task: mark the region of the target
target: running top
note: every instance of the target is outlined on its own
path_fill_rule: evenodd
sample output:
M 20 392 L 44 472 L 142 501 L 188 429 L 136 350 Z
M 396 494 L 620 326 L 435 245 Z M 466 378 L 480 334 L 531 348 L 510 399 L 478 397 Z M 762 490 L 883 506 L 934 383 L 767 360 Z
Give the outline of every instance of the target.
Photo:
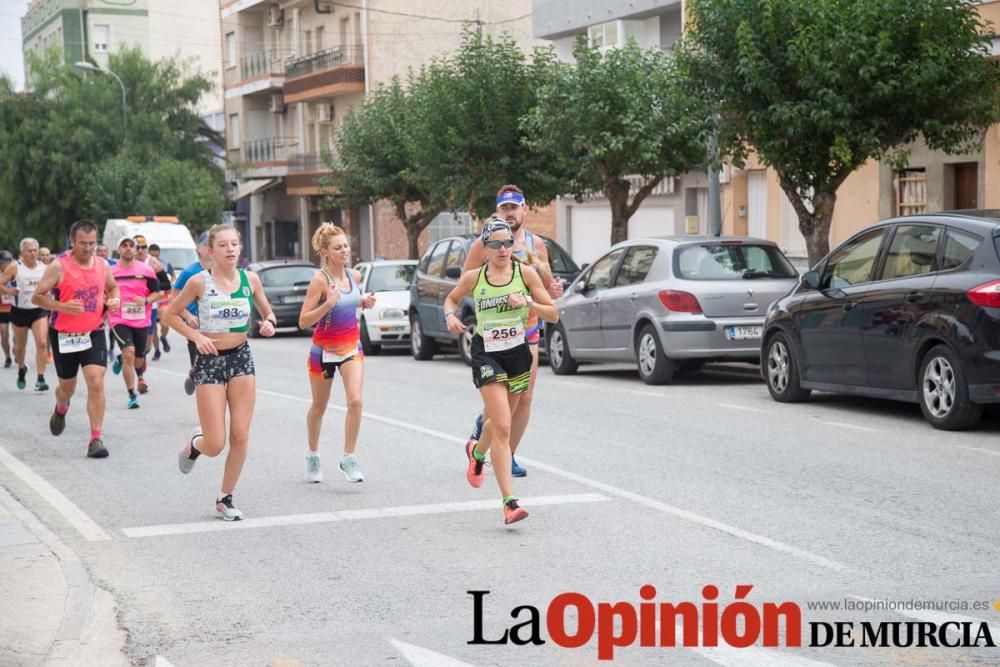
M 531 232 L 525 229 L 524 233 L 525 241 L 524 247 L 519 250 L 511 254 L 526 263 L 528 260 L 528 249 L 533 255 L 535 249 L 534 236 Z M 528 330 L 537 330 L 538 326 L 538 316 L 536 312 L 530 311 L 528 317 L 527 325 Z
M 25 264 L 18 263 L 15 280 L 18 288 L 18 292 L 14 306 L 20 309 L 36 309 L 39 307 L 31 302 L 32 297 L 44 273 L 46 266 L 39 261 L 34 269 L 28 268 Z
M 178 276 L 174 284 L 173 289 L 180 292 L 188 280 L 192 277 L 204 271 L 205 267 L 199 262 L 193 263 L 185 268 Z M 197 316 L 197 301 L 192 301 L 187 308 L 191 315 Z
M 312 338 L 314 344 L 324 350 L 323 362 L 339 362 L 357 354 L 360 348 L 360 334 L 357 319 L 357 309 L 361 306 L 362 295 L 360 286 L 356 284 L 349 268 L 346 272 L 350 287 L 347 292 L 340 290 L 341 295 L 337 302 L 319 321 L 315 326 Z M 321 271 L 329 284 L 335 284 L 333 279 L 325 270 Z M 325 295 L 319 303 L 326 303 Z
M 525 342 L 525 326 L 530 312 L 527 305 L 519 308 L 512 308 L 508 303 L 508 296 L 513 293 L 528 294 L 521 272 L 523 266 L 518 262 L 512 262 L 513 269 L 510 281 L 504 285 L 494 285 L 488 281 L 486 265 L 482 268 L 473 290 L 477 324 L 477 333 L 483 337 L 486 352 L 496 352 L 511 349 Z
M 253 294 L 245 271 L 239 268 L 240 283 L 235 292 L 228 294 L 221 293 L 210 270 L 204 270 L 200 275 L 204 276 L 205 284 L 204 292 L 197 302 L 197 316 L 199 320 L 199 330 L 204 333 L 248 333 L 252 307 Z
M 107 278 L 108 264 L 104 259 L 94 256 L 90 267 L 81 267 L 70 256 L 55 259 L 61 264 L 63 275 L 57 286 L 59 303 L 67 303 L 73 300 L 83 301 L 84 313 L 73 315 L 57 311 L 52 324 L 56 331 L 67 333 L 90 333 L 102 325 L 105 300 L 105 287 Z
M 147 264 L 134 260 L 127 269 L 121 261 L 112 267 L 112 274 L 119 286 L 121 304 L 118 312 L 109 314 L 109 321 L 112 326 L 123 324 L 132 328 L 145 328 L 149 326 L 151 321 L 151 305 L 147 303 L 142 305 L 134 304 L 135 297 L 146 297 L 159 290 L 159 282 L 154 272 Z

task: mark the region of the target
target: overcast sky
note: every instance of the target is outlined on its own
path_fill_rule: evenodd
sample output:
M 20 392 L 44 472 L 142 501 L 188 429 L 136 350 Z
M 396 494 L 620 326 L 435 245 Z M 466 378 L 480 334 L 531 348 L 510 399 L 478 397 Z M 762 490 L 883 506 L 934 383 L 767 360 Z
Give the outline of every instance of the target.
M 28 0 L 0 0 L 0 71 L 14 80 L 16 89 L 21 90 L 24 84 L 24 78 L 21 33 L 21 18 L 25 14 L 28 4 Z

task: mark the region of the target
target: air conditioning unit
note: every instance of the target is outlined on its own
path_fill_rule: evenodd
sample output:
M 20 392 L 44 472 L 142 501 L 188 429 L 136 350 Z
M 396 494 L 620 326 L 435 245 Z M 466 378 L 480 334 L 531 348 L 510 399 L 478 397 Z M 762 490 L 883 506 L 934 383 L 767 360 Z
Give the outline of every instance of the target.
M 266 25 L 271 28 L 281 28 L 283 25 L 283 10 L 277 6 L 272 6 L 267 9 L 266 18 Z
M 316 107 L 316 120 L 319 122 L 324 122 L 328 123 L 333 121 L 334 115 L 334 109 L 332 104 L 318 104 Z
M 269 108 L 270 112 L 279 114 L 285 112 L 285 106 L 284 99 L 282 94 L 272 94 L 270 97 Z

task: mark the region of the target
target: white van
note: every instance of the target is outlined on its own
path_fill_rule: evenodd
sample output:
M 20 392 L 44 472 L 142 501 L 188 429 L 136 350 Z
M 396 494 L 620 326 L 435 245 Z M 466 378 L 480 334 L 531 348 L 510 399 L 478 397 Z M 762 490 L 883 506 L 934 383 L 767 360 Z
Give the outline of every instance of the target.
M 160 260 L 165 264 L 170 263 L 177 272 L 198 260 L 195 243 L 189 230 L 174 216 L 156 216 L 151 219 L 139 216 L 131 216 L 125 219 L 107 219 L 101 242 L 106 245 L 113 256 L 117 256 L 117 247 L 121 238 L 143 235 L 149 244 L 157 244 L 161 250 Z

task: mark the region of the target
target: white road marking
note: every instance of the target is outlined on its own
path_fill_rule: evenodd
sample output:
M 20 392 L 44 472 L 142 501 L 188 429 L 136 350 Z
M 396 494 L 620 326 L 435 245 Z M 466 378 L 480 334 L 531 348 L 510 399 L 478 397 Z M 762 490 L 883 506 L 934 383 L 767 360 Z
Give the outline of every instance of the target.
M 0 446 L 0 462 L 12 473 L 19 478 L 47 502 L 74 528 L 88 541 L 103 541 L 112 539 L 106 532 L 77 506 L 57 489 L 27 466 Z
M 862 426 L 845 422 L 834 421 L 830 420 L 819 420 L 819 422 L 824 424 L 843 428 L 852 429 L 865 432 L 878 433 L 884 432 L 880 429 Z
M 292 515 L 283 515 L 246 519 L 241 521 L 229 522 L 218 520 L 180 524 L 159 525 L 121 529 L 123 534 L 130 538 L 140 538 L 244 529 L 266 528 L 291 525 L 302 525 L 343 521 L 361 520 L 487 510 L 499 512 L 499 504 L 494 500 L 473 501 L 348 510 Z M 589 493 L 555 496 L 521 497 L 521 502 L 528 508 L 550 505 L 602 502 L 611 500 L 600 494 Z
M 984 448 L 970 446 L 964 445 L 957 445 L 957 447 L 968 450 L 986 454 L 994 456 L 1000 457 L 1000 451 Z
M 757 408 L 743 405 L 723 403 L 716 403 L 720 407 L 744 411 L 755 412 L 763 412 L 762 408 Z
M 887 613 L 891 613 L 921 621 L 934 623 L 940 626 L 945 623 L 972 623 L 977 625 L 984 622 L 990 623 L 984 619 L 933 610 L 901 610 L 897 609 L 887 610 L 874 610 Z M 989 624 L 991 634 L 995 638 L 1000 635 L 1000 626 L 993 624 Z M 867 597 L 852 595 L 847 597 L 866 602 L 878 602 L 875 600 Z M 953 628 L 949 628 L 953 632 L 957 631 Z
M 799 656 L 773 648 L 767 648 L 755 646 L 740 648 L 723 645 L 716 647 L 707 647 L 685 648 L 719 665 L 726 667 L 833 667 L 832 663 L 817 661 Z M 677 623 L 675 633 L 675 637 L 679 640 L 684 634 L 684 623 Z M 657 634 L 659 636 L 660 623 L 656 622 Z M 699 643 L 703 642 L 703 636 L 699 633 Z
M 427 649 L 393 639 L 390 639 L 392 644 L 413 667 L 473 667 L 473 665 Z
M 155 658 L 153 667 L 175 667 L 168 660 L 158 654 Z

